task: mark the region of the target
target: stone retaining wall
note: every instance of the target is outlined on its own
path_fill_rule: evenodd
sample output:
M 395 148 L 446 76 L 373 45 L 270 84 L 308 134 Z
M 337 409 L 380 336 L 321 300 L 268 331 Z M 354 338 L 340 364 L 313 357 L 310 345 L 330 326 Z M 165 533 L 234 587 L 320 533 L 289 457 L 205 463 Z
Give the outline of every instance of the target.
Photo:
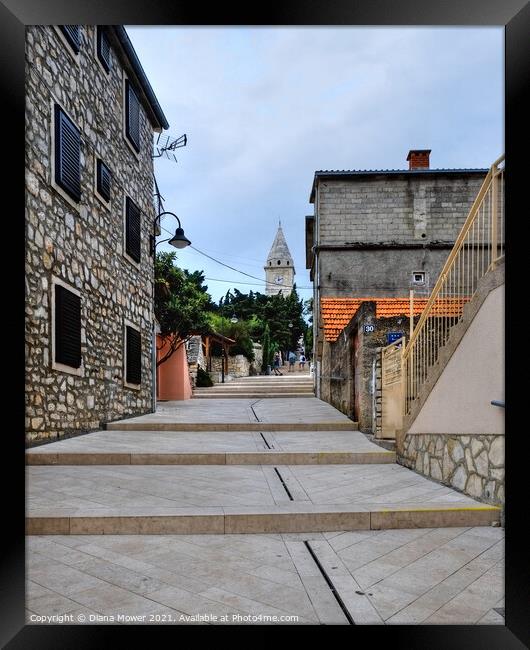
M 443 434 L 407 434 L 404 439 L 402 452 L 398 454 L 397 460 L 401 464 L 441 483 L 456 489 L 483 502 L 496 505 L 504 505 L 505 496 L 504 491 L 504 435 L 465 435 Z

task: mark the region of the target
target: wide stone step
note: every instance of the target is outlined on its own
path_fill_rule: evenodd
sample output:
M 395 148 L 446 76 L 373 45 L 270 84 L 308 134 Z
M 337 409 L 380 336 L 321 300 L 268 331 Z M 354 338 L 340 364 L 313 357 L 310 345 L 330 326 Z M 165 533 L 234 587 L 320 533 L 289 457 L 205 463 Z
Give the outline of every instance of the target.
M 322 465 L 339 464 L 356 464 L 393 463 L 396 459 L 395 452 L 384 451 L 378 452 L 324 451 L 302 451 L 296 452 L 269 450 L 263 451 L 237 452 L 208 452 L 150 453 L 134 452 L 130 453 L 116 452 L 58 452 L 54 453 L 46 452 L 26 454 L 26 465 L 82 465 L 303 465 L 318 464 Z
M 314 392 L 301 392 L 293 393 L 289 392 L 281 393 L 251 392 L 244 392 L 232 393 L 226 392 L 204 393 L 193 392 L 193 399 L 214 399 L 225 398 L 229 399 L 240 398 L 246 398 L 250 399 L 257 398 L 261 398 L 270 399 L 283 397 L 294 398 L 301 398 L 314 397 Z
M 26 535 L 60 535 L 145 534 L 249 534 L 340 531 L 396 529 L 489 526 L 500 521 L 500 509 L 493 506 L 480 505 L 463 507 L 446 504 L 433 507 L 382 507 L 365 505 L 359 508 L 328 506 L 313 506 L 298 504 L 292 507 L 286 505 L 263 508 L 206 508 L 159 510 L 151 508 L 137 509 L 126 509 L 79 513 L 74 515 L 49 513 L 29 514 L 26 518 Z
M 358 430 L 358 423 L 350 421 L 305 422 L 233 422 L 229 423 L 223 422 L 166 422 L 162 421 L 140 422 L 135 422 L 131 420 L 121 420 L 106 425 L 106 430 L 153 431 L 272 431 L 354 431 Z
M 26 530 L 29 534 L 152 534 L 247 533 L 304 532 L 457 526 L 461 527 L 490 525 L 500 520 L 500 508 L 479 503 L 449 488 L 438 485 L 398 465 L 376 464 L 372 465 L 346 465 L 142 466 L 27 466 Z

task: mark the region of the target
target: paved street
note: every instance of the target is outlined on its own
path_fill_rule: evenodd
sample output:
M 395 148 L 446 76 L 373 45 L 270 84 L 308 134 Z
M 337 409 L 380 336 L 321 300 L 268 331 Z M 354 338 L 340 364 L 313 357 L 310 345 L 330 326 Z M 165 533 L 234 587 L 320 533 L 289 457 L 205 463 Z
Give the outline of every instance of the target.
M 226 623 L 263 623 L 268 621 L 243 619 L 249 616 L 295 616 L 294 620 L 282 620 L 286 624 L 348 624 L 347 619 L 304 543 L 306 539 L 330 577 L 355 624 L 504 624 L 504 617 L 494 608 L 504 608 L 504 531 L 498 527 L 455 528 L 256 535 L 169 535 L 37 536 L 28 537 L 27 617 L 70 614 L 69 623 L 91 622 L 89 616 L 145 616 L 144 620 L 100 621 L 119 623 L 190 623 L 186 616 L 226 616 Z
M 35 617 L 63 615 L 63 622 L 159 623 L 302 624 L 503 623 L 503 528 L 490 526 L 499 519 L 499 511 L 396 464 L 394 453 L 369 441 L 348 418 L 317 398 L 230 398 L 161 403 L 157 413 L 112 423 L 109 429 L 32 448 L 27 451 L 28 623 L 54 622 Z M 283 378 L 260 380 L 275 394 L 291 390 Z

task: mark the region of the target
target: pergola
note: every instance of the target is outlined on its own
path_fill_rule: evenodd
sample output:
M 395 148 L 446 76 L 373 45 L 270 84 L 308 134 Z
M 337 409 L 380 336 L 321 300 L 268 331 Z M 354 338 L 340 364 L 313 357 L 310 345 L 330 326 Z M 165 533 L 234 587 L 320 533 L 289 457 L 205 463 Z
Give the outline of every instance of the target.
M 224 383 L 225 375 L 228 371 L 228 352 L 229 348 L 236 344 L 236 341 L 217 333 L 211 333 L 204 336 L 203 347 L 204 345 L 204 354 L 207 360 L 207 370 L 211 372 L 211 345 L 213 341 L 220 344 L 222 348 L 222 377 L 221 382 Z

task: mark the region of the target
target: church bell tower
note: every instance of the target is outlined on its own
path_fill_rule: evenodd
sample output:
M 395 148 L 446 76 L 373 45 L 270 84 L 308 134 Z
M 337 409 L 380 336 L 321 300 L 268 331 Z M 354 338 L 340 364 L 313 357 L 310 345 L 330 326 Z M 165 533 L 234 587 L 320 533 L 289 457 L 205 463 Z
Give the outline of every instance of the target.
M 290 294 L 293 287 L 295 271 L 293 260 L 286 242 L 284 234 L 281 225 L 280 221 L 278 229 L 264 267 L 267 282 L 266 289 L 266 295 L 274 295 L 281 292 L 284 297 Z

